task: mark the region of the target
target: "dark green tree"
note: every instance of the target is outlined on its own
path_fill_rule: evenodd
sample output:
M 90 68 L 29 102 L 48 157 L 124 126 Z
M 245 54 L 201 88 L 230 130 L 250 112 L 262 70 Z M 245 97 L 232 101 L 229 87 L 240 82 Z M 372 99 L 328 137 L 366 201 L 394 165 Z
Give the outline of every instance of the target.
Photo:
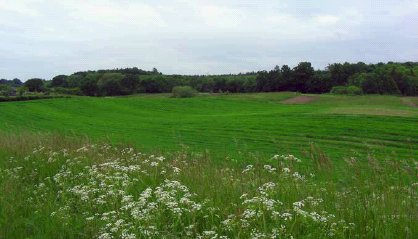
M 140 82 L 139 81 L 138 75 L 131 74 L 127 74 L 121 79 L 120 84 L 122 89 L 122 94 L 127 95 L 137 92 L 138 87 Z
M 40 92 L 44 90 L 44 80 L 42 79 L 37 78 L 33 78 L 28 80 L 23 84 L 28 88 L 28 91 L 33 92 Z
M 296 91 L 306 93 L 306 86 L 307 82 L 311 81 L 314 75 L 314 69 L 311 64 L 310 62 L 300 62 L 293 70 L 292 79 L 290 87 L 292 91 Z
M 56 76 L 51 80 L 50 87 L 68 87 L 68 84 L 67 80 L 68 76 L 64 75 L 58 75 Z
M 328 71 L 315 71 L 314 75 L 311 79 L 306 82 L 306 92 L 311 93 L 315 93 L 317 94 L 329 92 L 331 89 L 331 79 L 330 75 Z
M 22 81 L 20 79 L 16 78 L 15 77 L 12 81 L 12 86 L 14 87 L 18 87 L 23 85 Z
M 11 86 L 7 84 L 0 84 L 0 95 L 7 97 L 9 97 L 13 92 L 13 90 Z
M 120 95 L 122 94 L 122 90 L 121 81 L 124 77 L 123 74 L 119 73 L 104 73 L 98 81 L 97 84 L 99 95 L 104 96 L 111 96 Z

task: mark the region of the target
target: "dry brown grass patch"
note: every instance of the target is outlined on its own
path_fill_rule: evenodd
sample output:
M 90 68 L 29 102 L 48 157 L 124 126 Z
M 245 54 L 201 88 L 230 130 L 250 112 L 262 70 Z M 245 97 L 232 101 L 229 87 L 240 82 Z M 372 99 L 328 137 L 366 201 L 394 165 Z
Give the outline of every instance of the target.
M 282 101 L 282 103 L 287 104 L 306 104 L 314 101 L 320 97 L 316 96 L 298 96 L 293 98 L 292 98 Z

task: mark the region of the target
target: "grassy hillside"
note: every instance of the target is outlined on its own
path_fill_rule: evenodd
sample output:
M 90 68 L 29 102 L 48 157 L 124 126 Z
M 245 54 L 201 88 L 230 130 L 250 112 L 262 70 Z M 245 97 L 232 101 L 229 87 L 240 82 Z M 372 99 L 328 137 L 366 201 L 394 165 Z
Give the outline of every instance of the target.
M 143 95 L 130 97 L 98 98 L 80 97 L 22 102 L 12 102 L 0 103 L 0 130 L 13 132 L 24 130 L 47 132 L 56 132 L 74 135 L 86 135 L 94 139 L 108 139 L 112 142 L 124 142 L 131 143 L 143 150 L 176 150 L 185 145 L 197 151 L 208 149 L 213 152 L 226 153 L 241 151 L 268 154 L 283 152 L 299 155 L 313 142 L 329 155 L 335 157 L 350 156 L 354 153 L 372 153 L 389 156 L 395 154 L 400 157 L 411 157 L 418 154 L 418 110 L 412 103 L 416 102 L 416 98 L 403 98 L 392 96 L 340 96 L 326 95 L 316 96 L 313 101 L 300 104 L 283 104 L 283 100 L 296 96 L 294 93 L 261 93 L 256 94 L 206 95 L 185 99 L 171 98 L 167 95 Z

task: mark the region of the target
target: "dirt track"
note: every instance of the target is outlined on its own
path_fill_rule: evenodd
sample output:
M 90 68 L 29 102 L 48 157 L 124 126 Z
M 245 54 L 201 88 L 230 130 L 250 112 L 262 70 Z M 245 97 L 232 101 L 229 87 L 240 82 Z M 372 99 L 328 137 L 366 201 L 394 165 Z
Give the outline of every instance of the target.
M 282 101 L 282 103 L 287 104 L 304 104 L 309 103 L 317 99 L 319 97 L 315 96 L 299 96 L 292 98 Z

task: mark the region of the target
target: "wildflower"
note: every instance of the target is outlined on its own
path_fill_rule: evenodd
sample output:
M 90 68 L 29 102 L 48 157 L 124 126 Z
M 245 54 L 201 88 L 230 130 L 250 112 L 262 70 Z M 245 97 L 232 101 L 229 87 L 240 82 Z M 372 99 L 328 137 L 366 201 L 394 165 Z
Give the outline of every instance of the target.
M 179 174 L 181 170 L 179 170 L 181 169 L 177 167 L 173 167 L 173 170 L 174 174 Z
M 98 239 L 112 239 L 112 237 L 110 233 L 104 233 L 100 235 L 99 235 Z
M 291 170 L 290 169 L 285 167 L 286 168 L 284 168 L 281 170 L 285 173 L 290 173 Z
M 246 168 L 241 172 L 243 173 L 247 173 L 251 171 L 252 171 L 254 166 L 252 165 L 247 165 Z
M 300 208 L 304 207 L 304 202 L 302 201 L 297 201 L 299 202 L 294 202 L 293 205 L 295 208 Z
M 292 220 L 293 214 L 285 212 L 286 213 L 282 213 L 281 215 L 281 219 L 282 217 L 285 221 L 290 220 L 288 221 Z
M 137 238 L 135 234 L 131 234 L 124 232 L 123 232 L 121 236 L 122 239 L 136 239 Z
M 297 172 L 294 172 L 292 175 L 296 181 L 297 180 L 303 181 L 305 178 L 305 177 Z
M 272 182 L 269 182 L 264 184 L 257 190 L 262 191 L 267 191 L 273 189 L 276 185 L 276 184 Z
M 276 168 L 275 168 L 270 165 L 264 165 L 264 169 L 270 173 L 274 173 L 276 170 Z
M 217 234 L 215 231 L 203 231 L 203 236 L 206 238 L 217 238 L 218 235 Z
M 256 211 L 255 211 L 251 209 L 247 209 L 242 213 L 244 214 L 242 214 L 245 219 L 249 219 L 255 217 L 256 215 Z

